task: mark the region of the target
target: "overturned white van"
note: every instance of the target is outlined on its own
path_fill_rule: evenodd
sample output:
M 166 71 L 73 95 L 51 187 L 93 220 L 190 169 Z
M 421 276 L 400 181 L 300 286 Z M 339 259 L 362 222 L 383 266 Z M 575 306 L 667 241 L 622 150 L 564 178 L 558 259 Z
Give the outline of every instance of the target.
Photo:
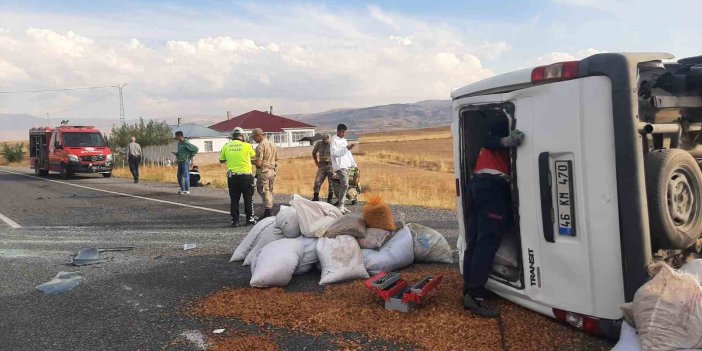
M 511 151 L 515 224 L 509 233 L 517 242 L 517 267 L 493 270 L 487 287 L 510 301 L 563 321 L 591 333 L 609 336 L 617 336 L 622 316 L 619 305 L 632 300 L 638 288 L 648 280 L 647 267 L 651 262 L 664 260 L 675 266 L 683 262 L 688 254 L 700 251 L 702 227 L 702 175 L 699 164 L 702 154 L 702 56 L 673 61 L 673 55 L 662 53 L 606 53 L 594 55 L 579 61 L 564 62 L 500 75 L 457 89 L 452 93 L 454 116 L 452 131 L 454 143 L 457 206 L 461 238 L 465 235 L 467 216 L 464 194 L 472 174 L 488 121 L 492 118 L 508 118 L 511 128 L 522 130 L 526 136 L 523 145 Z M 466 244 L 460 238 L 459 249 Z

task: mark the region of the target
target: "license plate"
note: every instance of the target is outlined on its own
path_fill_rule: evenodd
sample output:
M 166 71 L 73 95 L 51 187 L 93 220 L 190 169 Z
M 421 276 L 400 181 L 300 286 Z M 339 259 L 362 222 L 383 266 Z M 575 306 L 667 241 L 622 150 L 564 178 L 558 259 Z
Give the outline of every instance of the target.
M 572 176 L 572 161 L 555 161 L 556 179 L 556 194 L 558 222 L 560 235 L 571 236 L 576 236 L 575 215 Z

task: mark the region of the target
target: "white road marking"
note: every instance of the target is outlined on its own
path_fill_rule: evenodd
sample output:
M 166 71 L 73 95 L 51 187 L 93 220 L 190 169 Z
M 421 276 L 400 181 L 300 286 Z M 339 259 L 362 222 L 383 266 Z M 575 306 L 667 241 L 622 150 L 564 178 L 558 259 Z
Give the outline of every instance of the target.
M 7 224 L 14 229 L 21 228 L 21 226 L 17 223 L 12 220 L 1 213 L 0 214 L 0 220 L 4 221 Z
M 72 186 L 97 191 L 117 195 L 151 201 L 184 207 L 229 215 L 231 212 L 199 206 L 191 205 L 158 199 L 141 196 L 96 188 L 77 184 L 50 179 L 43 178 L 22 173 L 0 169 L 0 171 L 13 174 L 41 180 L 51 182 Z M 12 226 L 13 225 L 6 221 L 10 220 L 0 214 L 0 219 L 2 219 Z M 13 222 L 14 223 L 19 229 L 19 225 Z

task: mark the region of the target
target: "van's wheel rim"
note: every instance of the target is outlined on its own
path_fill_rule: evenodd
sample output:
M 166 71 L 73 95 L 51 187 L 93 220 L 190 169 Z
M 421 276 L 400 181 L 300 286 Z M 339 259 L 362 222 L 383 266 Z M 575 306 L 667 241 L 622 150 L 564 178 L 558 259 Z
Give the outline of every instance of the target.
M 695 223 L 699 214 L 699 199 L 696 199 L 697 187 L 699 186 L 693 182 L 693 175 L 684 169 L 678 169 L 671 174 L 668 183 L 668 192 L 667 197 L 669 214 L 675 225 L 684 227 Z

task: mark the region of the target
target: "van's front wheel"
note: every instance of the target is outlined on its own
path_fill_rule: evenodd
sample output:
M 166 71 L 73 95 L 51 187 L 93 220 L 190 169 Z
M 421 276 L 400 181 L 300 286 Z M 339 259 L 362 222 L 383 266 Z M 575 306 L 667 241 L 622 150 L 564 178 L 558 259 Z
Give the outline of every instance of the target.
M 702 172 L 695 159 L 686 151 L 679 149 L 655 150 L 648 154 L 646 161 L 646 183 L 652 244 L 654 249 L 684 249 L 694 244 L 702 232 Z

